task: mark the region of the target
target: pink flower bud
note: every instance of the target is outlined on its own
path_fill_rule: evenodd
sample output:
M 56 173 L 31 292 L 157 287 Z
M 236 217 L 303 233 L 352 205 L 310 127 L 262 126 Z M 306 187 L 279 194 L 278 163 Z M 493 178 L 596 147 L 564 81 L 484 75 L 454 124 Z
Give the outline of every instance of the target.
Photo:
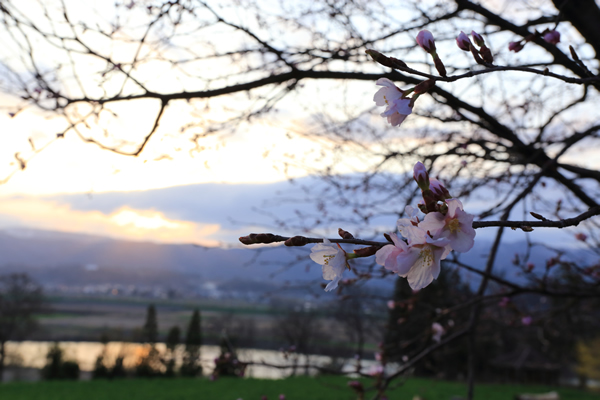
M 462 31 L 461 32 L 456 39 L 457 44 L 460 49 L 464 51 L 470 51 L 471 42 L 470 41 L 467 35 Z
M 429 189 L 429 177 L 426 168 L 423 163 L 417 162 L 414 166 L 413 172 L 413 176 L 419 187 L 423 190 Z
M 497 304 L 501 307 L 507 307 L 507 306 L 510 302 L 510 298 L 508 297 L 503 297 L 499 303 Z
M 524 326 L 527 326 L 531 324 L 532 322 L 532 317 L 530 316 L 526 316 L 522 318 L 521 321 Z
M 575 236 L 576 239 L 580 241 L 584 241 L 584 243 L 587 239 L 587 235 L 583 233 L 577 233 Z
M 433 35 L 427 30 L 421 30 L 417 35 L 416 40 L 418 45 L 422 48 L 429 53 L 434 53 L 436 50 L 434 39 Z
M 445 188 L 441 182 L 434 178 L 430 178 L 430 184 L 429 188 L 438 199 L 442 201 L 451 198 L 449 191 Z
M 395 302 L 393 300 L 389 300 L 387 303 L 387 305 L 390 310 L 395 308 Z
M 474 31 L 472 31 L 471 34 L 475 43 L 480 47 L 485 45 L 485 43 L 483 37 Z
M 517 53 L 522 50 L 524 46 L 519 42 L 510 42 L 508 46 L 509 50 L 514 52 Z
M 527 272 L 530 272 L 535 268 L 535 264 L 534 264 L 530 262 L 528 262 L 526 268 L 527 266 Z
M 286 398 L 287 397 L 283 394 L 280 394 L 279 396 L 279 400 L 285 400 Z
M 543 38 L 545 41 L 551 44 L 555 45 L 560 42 L 560 34 L 558 31 L 554 30 L 552 30 L 544 35 Z

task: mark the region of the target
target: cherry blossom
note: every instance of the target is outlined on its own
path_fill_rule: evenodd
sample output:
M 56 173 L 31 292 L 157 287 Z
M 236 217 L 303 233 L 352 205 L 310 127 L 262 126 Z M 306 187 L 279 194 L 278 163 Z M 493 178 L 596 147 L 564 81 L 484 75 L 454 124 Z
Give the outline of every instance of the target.
M 462 203 L 457 199 L 450 199 L 446 201 L 448 208 L 446 215 L 439 212 L 432 212 L 427 214 L 424 219 L 419 225 L 419 228 L 430 233 L 435 238 L 447 238 L 451 247 L 455 250 L 462 253 L 469 251 L 474 245 L 475 230 L 472 227 L 473 215 L 464 212 Z
M 435 279 L 437 278 L 440 272 L 440 262 L 449 252 L 448 246 L 449 240 L 444 238 L 434 239 L 429 236 L 426 232 L 419 228 L 411 225 L 411 227 L 405 227 L 409 237 L 409 245 L 399 239 L 397 235 L 391 234 L 390 236 L 394 244 L 385 246 L 376 252 L 376 262 L 381 265 L 402 277 L 406 277 L 410 286 L 413 290 L 417 290 L 427 286 Z
M 325 291 L 330 291 L 336 289 L 344 271 L 347 266 L 346 253 L 338 244 L 332 244 L 329 240 L 325 238 L 322 243 L 316 244 L 311 250 L 311 259 L 322 266 L 323 279 L 332 281 L 326 286 Z
M 386 110 L 380 116 L 387 117 L 387 122 L 394 126 L 399 126 L 412 112 L 411 100 L 407 98 L 403 98 L 403 93 L 393 82 L 386 78 L 381 78 L 377 80 L 376 85 L 383 87 L 376 92 L 373 99 L 376 103 L 377 106 L 387 106 Z

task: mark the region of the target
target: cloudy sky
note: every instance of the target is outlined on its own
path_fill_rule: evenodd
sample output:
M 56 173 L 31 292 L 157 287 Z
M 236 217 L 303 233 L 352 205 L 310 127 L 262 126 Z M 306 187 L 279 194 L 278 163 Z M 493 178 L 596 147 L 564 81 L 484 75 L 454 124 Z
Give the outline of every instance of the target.
M 95 234 L 128 239 L 178 243 L 191 242 L 210 246 L 235 243 L 238 237 L 253 231 L 271 230 L 272 219 L 257 211 L 266 209 L 281 216 L 291 212 L 293 206 L 273 207 L 273 198 L 294 189 L 285 182 L 288 177 L 303 178 L 309 174 L 308 168 L 290 162 L 290 155 L 317 153 L 337 145 L 322 138 L 311 140 L 302 135 L 307 115 L 293 113 L 296 99 L 285 99 L 282 103 L 283 114 L 269 122 L 262 120 L 242 126 L 235 135 L 208 136 L 195 143 L 178 133 L 183 121 L 201 125 L 203 121 L 227 119 L 227 108 L 235 108 L 236 103 L 225 95 L 216 100 L 217 105 L 200 114 L 185 101 L 175 102 L 166 110 L 156 135 L 139 157 L 122 156 L 83 142 L 71 132 L 62 140 L 52 140 L 65 126 L 65 120 L 28 108 L 13 115 L 16 98 L 0 94 L 0 179 L 11 178 L 0 186 L 0 228 L 24 227 Z M 106 118 L 102 127 L 117 135 L 126 137 L 146 134 L 151 127 L 158 105 L 151 100 L 110 105 L 111 111 L 122 118 Z M 344 107 L 372 107 L 372 95 L 377 90 L 373 82 L 354 85 L 355 90 L 344 101 Z M 188 83 L 158 70 L 163 67 L 158 63 L 151 75 L 161 77 L 150 82 L 154 90 L 165 92 L 179 90 Z M 67 1 L 73 18 L 85 18 L 90 3 Z M 314 93 L 327 100 L 331 93 L 340 93 L 333 82 L 320 82 Z M 17 153 L 21 158 L 49 144 L 29 161 L 24 171 L 18 171 Z M 128 61 L 131 55 L 129 47 L 115 47 L 110 55 Z M 94 2 L 98 15 L 109 17 L 113 4 Z M 42 58 L 53 59 L 53 49 L 43 46 L 38 49 Z M 94 75 L 97 66 L 82 66 L 80 73 Z M 9 47 L 1 54 L 4 61 L 11 60 Z M 352 167 L 359 171 L 363 167 L 358 160 L 352 160 Z M 99 90 L 95 80 L 89 80 L 89 90 Z M 587 156 L 587 164 L 600 162 L 597 157 Z M 332 107 L 343 99 L 331 98 Z M 379 117 L 372 125 L 386 123 Z M 313 163 L 310 167 L 317 170 L 321 165 Z M 395 221 L 391 220 L 387 226 L 392 230 Z M 339 107 L 328 111 L 341 113 Z M 225 66 L 213 65 L 216 71 Z

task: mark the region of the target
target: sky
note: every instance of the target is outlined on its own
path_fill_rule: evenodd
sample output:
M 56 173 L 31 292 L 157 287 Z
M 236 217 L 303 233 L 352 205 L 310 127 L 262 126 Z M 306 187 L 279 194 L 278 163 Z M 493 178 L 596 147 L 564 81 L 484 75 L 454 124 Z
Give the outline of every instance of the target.
M 284 100 L 284 114 L 271 120 L 258 120 L 251 124 L 242 124 L 235 134 L 205 137 L 198 141 L 200 152 L 188 136 L 178 134 L 184 120 L 202 127 L 202 122 L 222 120 L 230 116 L 228 109 L 235 108 L 236 102 L 228 97 L 218 98 L 209 111 L 198 112 L 198 106 L 181 101 L 171 103 L 163 117 L 157 133 L 139 157 L 122 156 L 99 148 L 95 144 L 85 143 L 72 132 L 59 141 L 52 138 L 66 127 L 65 121 L 30 107 L 11 116 L 16 99 L 0 93 L 0 180 L 18 170 L 15 152 L 26 158 L 36 150 L 48 145 L 28 161 L 26 170 L 14 173 L 6 183 L 0 185 L 0 229 L 22 227 L 94 234 L 126 239 L 175 243 L 195 243 L 208 246 L 231 245 L 240 236 L 253 231 L 270 229 L 273 221 L 257 211 L 278 194 L 293 189 L 285 182 L 289 178 L 306 178 L 311 171 L 301 165 L 294 165 L 290 156 L 327 151 L 337 144 L 323 139 L 309 139 L 300 133 L 306 129 L 306 115 L 292 113 L 296 99 Z M 153 122 L 152 116 L 159 109 L 156 102 L 149 100 L 138 102 L 123 102 L 109 107 L 121 118 L 105 117 L 99 127 L 133 141 L 148 132 Z M 148 74 L 162 77 L 150 83 L 154 89 L 168 92 L 189 84 L 172 77 L 159 61 Z M 368 92 L 362 98 L 357 91 L 352 97 L 364 99 L 365 108 L 372 106 L 371 97 L 377 88 L 371 83 L 359 87 Z M 327 82 L 320 84 L 319 95 L 326 99 L 339 88 Z M 131 49 L 127 45 L 110 50 L 115 57 L 129 58 Z M 66 2 L 76 17 L 86 18 L 79 2 Z M 99 66 L 81 63 L 83 76 L 92 76 Z M 52 49 L 41 47 L 40 53 L 49 60 L 54 56 Z M 588 153 L 586 164 L 598 167 L 599 160 Z M 96 80 L 84 81 L 87 90 L 98 90 Z M 110 15 L 110 6 L 100 5 L 99 15 Z M 360 165 L 361 161 L 352 160 L 353 168 L 360 170 L 368 164 Z M 280 215 L 291 212 L 290 206 L 278 209 Z M 323 166 L 316 162 L 309 167 L 316 170 Z M 213 65 L 214 73 L 225 65 Z M 332 107 L 341 99 L 331 98 Z M 109 91 L 118 84 L 109 83 Z M 394 221 L 390 221 L 389 226 L 393 229 Z M 353 171 L 349 168 L 340 172 Z

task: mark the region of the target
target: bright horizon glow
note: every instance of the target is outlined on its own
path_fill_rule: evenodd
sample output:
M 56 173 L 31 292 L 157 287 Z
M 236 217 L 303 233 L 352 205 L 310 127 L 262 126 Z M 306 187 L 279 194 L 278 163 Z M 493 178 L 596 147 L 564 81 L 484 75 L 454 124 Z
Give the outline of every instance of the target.
M 161 212 L 153 210 L 137 210 L 124 206 L 109 214 L 105 214 L 99 211 L 85 211 L 73 210 L 69 205 L 51 201 L 28 198 L 4 199 L 0 204 L 0 227 L 5 228 L 23 227 L 72 233 L 82 233 L 119 239 L 177 244 L 190 243 L 211 247 L 221 245 L 220 241 L 213 237 L 221 230 L 220 224 L 202 224 L 189 221 L 174 220 L 167 217 Z

